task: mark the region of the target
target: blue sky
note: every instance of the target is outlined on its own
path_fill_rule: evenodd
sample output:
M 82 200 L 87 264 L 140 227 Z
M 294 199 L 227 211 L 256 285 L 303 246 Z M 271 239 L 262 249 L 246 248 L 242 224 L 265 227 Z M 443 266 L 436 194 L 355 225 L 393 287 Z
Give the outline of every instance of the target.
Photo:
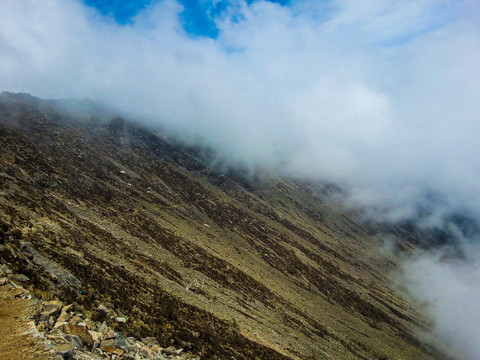
M 215 38 L 218 34 L 218 30 L 212 18 L 221 13 L 226 7 L 229 1 L 221 0 L 216 2 L 207 0 L 200 1 L 194 0 L 178 0 L 184 6 L 184 10 L 181 14 L 181 16 L 185 30 L 192 35 L 205 36 Z M 134 16 L 152 3 L 152 0 L 138 0 L 132 1 L 124 0 L 120 1 L 112 0 L 84 0 L 84 3 L 99 10 L 102 14 L 106 15 L 113 16 L 118 23 L 123 24 L 129 23 Z M 289 2 L 289 0 L 269 0 L 272 2 L 279 3 L 283 5 Z M 247 3 L 252 3 L 252 0 L 247 0 Z

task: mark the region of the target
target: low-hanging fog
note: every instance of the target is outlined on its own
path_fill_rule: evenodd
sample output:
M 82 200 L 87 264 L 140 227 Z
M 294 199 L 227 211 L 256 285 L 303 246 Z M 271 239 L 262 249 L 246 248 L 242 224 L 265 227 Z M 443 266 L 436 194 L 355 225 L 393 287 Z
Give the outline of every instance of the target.
M 429 217 L 421 219 L 424 226 L 446 226 L 445 220 L 453 211 L 462 211 L 475 220 L 480 216 L 480 2 L 473 0 L 365 0 L 293 0 L 285 5 L 264 1 L 204 0 L 218 29 L 218 36 L 212 38 L 187 32 L 181 18 L 182 6 L 174 0 L 154 1 L 126 24 L 121 24 L 76 0 L 16 0 L 0 2 L 0 90 L 29 93 L 44 98 L 88 98 L 105 103 L 150 125 L 159 126 L 179 134 L 187 141 L 200 141 L 215 149 L 222 160 L 252 169 L 260 168 L 298 177 L 334 182 L 348 190 L 348 205 L 363 206 L 371 216 L 382 216 L 391 221 L 416 218 L 419 208 L 429 207 Z M 477 302 L 480 289 L 478 252 L 473 251 L 467 261 L 448 263 L 435 255 L 422 255 L 405 267 L 404 279 L 411 292 L 427 304 L 436 321 L 435 335 L 460 359 L 480 359 L 480 307 Z M 469 247 L 476 239 L 462 239 Z

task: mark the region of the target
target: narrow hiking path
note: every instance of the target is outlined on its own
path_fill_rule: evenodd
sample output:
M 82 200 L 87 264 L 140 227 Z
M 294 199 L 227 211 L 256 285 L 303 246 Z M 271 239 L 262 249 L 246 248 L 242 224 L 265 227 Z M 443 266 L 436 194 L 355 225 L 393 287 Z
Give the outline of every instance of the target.
M 18 289 L 12 289 L 6 286 L 0 286 L 0 359 L 5 360 L 49 360 L 53 358 L 49 355 L 44 345 L 30 334 L 23 334 L 30 329 L 29 321 L 29 316 L 31 313 L 32 302 L 25 299 L 18 298 Z

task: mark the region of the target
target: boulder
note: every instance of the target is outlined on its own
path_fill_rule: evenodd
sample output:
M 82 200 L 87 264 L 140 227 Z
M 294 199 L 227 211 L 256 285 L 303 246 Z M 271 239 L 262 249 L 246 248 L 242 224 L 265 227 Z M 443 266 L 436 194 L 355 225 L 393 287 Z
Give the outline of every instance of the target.
M 61 312 L 58 318 L 57 319 L 58 322 L 67 322 L 72 316 L 68 311 L 72 308 L 73 304 L 71 304 L 64 306 L 61 310 Z
M 63 328 L 64 325 L 68 324 L 67 322 L 59 321 L 57 321 L 54 326 L 54 329 L 61 328 Z
M 0 264 L 0 275 L 3 275 L 12 273 L 12 272 L 6 265 Z
M 83 322 L 83 319 L 75 315 L 69 319 L 68 323 L 74 325 L 78 324 L 79 323 Z
M 125 336 L 121 333 L 117 333 L 117 335 L 115 339 L 115 341 L 118 347 L 124 350 L 128 350 L 128 344 L 127 344 Z
M 50 301 L 45 304 L 44 304 L 41 312 L 39 315 L 39 320 L 42 321 L 47 321 L 51 317 L 57 317 L 60 313 L 60 311 L 62 307 L 62 303 L 59 301 Z
M 138 350 L 138 354 L 142 357 L 148 359 L 154 359 L 155 357 L 155 355 L 150 349 L 143 347 Z
M 69 343 L 73 345 L 75 349 L 79 350 L 83 350 L 83 343 L 80 337 L 79 337 L 75 335 L 65 335 L 64 337 Z
M 64 343 L 66 344 L 59 344 L 55 345 L 54 350 L 54 354 L 62 356 L 65 359 L 72 359 L 72 357 L 74 353 L 74 347 L 73 345 L 69 343 Z
M 127 322 L 127 318 L 125 317 L 118 316 L 120 317 L 116 317 L 115 320 L 118 323 L 125 323 Z
M 100 348 L 102 351 L 110 353 L 119 355 L 123 354 L 124 351 L 123 350 L 118 348 L 116 343 L 115 340 L 111 339 L 107 340 L 103 340 L 100 344 Z
M 103 338 L 106 340 L 111 339 L 115 339 L 117 337 L 117 333 L 114 331 L 111 330 L 109 331 L 105 333 L 104 332 Z
M 88 331 L 92 337 L 94 341 L 95 342 L 101 339 L 102 339 L 103 335 L 103 334 L 97 331 L 90 330 Z
M 98 331 L 102 333 L 104 333 L 108 332 L 109 328 L 105 321 L 98 327 Z
M 97 311 L 102 314 L 108 318 L 111 318 L 115 316 L 115 312 L 112 309 L 112 305 L 109 303 L 102 303 L 97 307 Z
M 180 355 L 183 351 L 183 349 L 177 349 L 172 346 L 169 347 L 162 350 L 165 354 L 170 355 Z
M 92 346 L 94 342 L 94 340 L 91 334 L 88 330 L 86 326 L 84 326 L 67 324 L 63 326 L 63 331 L 67 334 L 78 336 L 86 346 Z

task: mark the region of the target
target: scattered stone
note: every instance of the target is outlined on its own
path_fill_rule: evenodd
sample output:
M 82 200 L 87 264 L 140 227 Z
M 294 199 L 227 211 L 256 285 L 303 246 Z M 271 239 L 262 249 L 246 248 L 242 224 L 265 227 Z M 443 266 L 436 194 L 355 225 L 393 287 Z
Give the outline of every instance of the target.
M 7 266 L 2 264 L 1 266 L 0 264 L 0 274 L 3 275 L 12 273 L 12 272 Z
M 172 346 L 169 347 L 162 350 L 165 354 L 170 355 L 180 355 L 183 351 L 183 349 L 177 349 Z
M 103 335 L 103 338 L 107 340 L 110 339 L 115 339 L 117 337 L 117 333 L 113 331 L 109 330 L 111 331 L 109 331 Z
M 75 325 L 82 322 L 84 320 L 76 315 L 72 317 L 68 322 L 70 324 Z
M 58 301 L 50 301 L 43 305 L 43 309 L 39 315 L 39 320 L 42 321 L 47 321 L 50 317 L 55 316 L 57 316 L 60 312 L 61 306 L 62 308 L 62 303 Z
M 83 350 L 83 343 L 79 336 L 73 335 L 65 335 L 65 339 L 71 344 L 73 345 L 75 349 L 79 350 Z
M 151 351 L 159 353 L 157 352 L 159 352 L 164 349 L 162 348 L 158 345 L 153 345 L 150 349 Z
M 85 322 L 86 327 L 91 330 L 96 330 L 96 326 L 94 324 L 90 319 L 86 319 Z
M 93 345 L 94 341 L 94 340 L 91 334 L 86 327 L 87 326 L 73 325 L 67 324 L 63 326 L 63 329 L 66 334 L 69 334 L 77 336 L 82 340 L 82 342 L 89 346 Z
M 133 337 L 127 337 L 126 340 L 128 343 L 128 344 L 132 345 L 136 343 L 138 341 Z
M 25 284 L 30 282 L 30 278 L 25 275 L 21 274 L 9 274 L 8 277 L 8 279 L 21 283 Z
M 95 342 L 101 339 L 103 335 L 102 333 L 96 331 L 90 330 L 89 332 L 92 337 L 94 341 Z
M 108 331 L 109 329 L 109 328 L 105 321 L 99 326 L 98 330 L 99 332 L 104 333 Z
M 147 348 L 141 347 L 139 351 L 138 350 L 138 354 L 144 358 L 151 359 L 153 359 L 155 356 L 153 352 L 149 349 Z
M 108 316 L 110 316 L 114 313 L 112 309 L 111 308 L 111 304 L 107 303 L 101 303 L 97 308 L 98 311 L 103 313 Z
M 59 344 L 55 345 L 54 349 L 54 353 L 63 357 L 63 359 L 71 359 L 74 353 L 74 347 L 73 345 L 69 343 L 64 343 L 66 344 Z
M 118 333 L 115 339 L 115 341 L 118 347 L 124 350 L 128 350 L 128 344 L 126 343 L 126 339 L 124 335 L 122 333 Z
M 73 316 L 67 312 L 72 308 L 73 304 L 70 304 L 65 306 L 61 309 L 61 313 L 57 319 L 57 322 L 66 322 Z
M 51 342 L 60 343 L 65 343 L 65 340 L 63 336 L 61 335 L 57 335 L 47 334 L 46 337 L 47 339 L 53 341 Z
M 59 360 L 144 360 L 148 359 L 157 360 L 175 359 L 180 360 L 193 359 L 190 354 L 185 354 L 183 348 L 189 349 L 191 344 L 180 341 L 183 347 L 182 349 L 177 349 L 173 346 L 163 349 L 154 337 L 145 337 L 140 341 L 133 337 L 126 337 L 123 333 L 115 331 L 109 327 L 106 322 L 100 323 L 93 322 L 82 313 L 71 311 L 75 304 L 64 305 L 59 301 L 44 302 L 36 300 L 41 304 L 40 311 L 31 322 L 24 334 L 34 336 L 43 340 L 47 348 L 51 349 L 52 359 Z M 20 285 L 15 284 L 12 279 L 19 283 L 24 283 L 28 280 L 22 278 L 22 274 L 10 274 L 0 279 L 0 285 L 5 285 L 10 287 L 9 291 L 16 296 L 31 297 L 31 294 Z M 129 317 L 116 314 L 109 303 L 103 303 L 96 309 L 109 315 L 109 318 L 119 324 L 127 322 Z M 7 272 L 0 264 L 0 275 Z
M 9 283 L 10 287 L 16 289 L 21 289 L 23 292 L 23 290 L 22 286 L 17 284 L 14 282 L 10 280 Z
M 115 340 L 111 339 L 107 339 L 109 340 L 102 340 L 100 345 L 100 349 L 103 351 L 111 353 L 114 353 L 117 349 Z
M 54 329 L 61 328 L 63 328 L 64 325 L 68 324 L 67 322 L 57 321 L 54 326 Z

